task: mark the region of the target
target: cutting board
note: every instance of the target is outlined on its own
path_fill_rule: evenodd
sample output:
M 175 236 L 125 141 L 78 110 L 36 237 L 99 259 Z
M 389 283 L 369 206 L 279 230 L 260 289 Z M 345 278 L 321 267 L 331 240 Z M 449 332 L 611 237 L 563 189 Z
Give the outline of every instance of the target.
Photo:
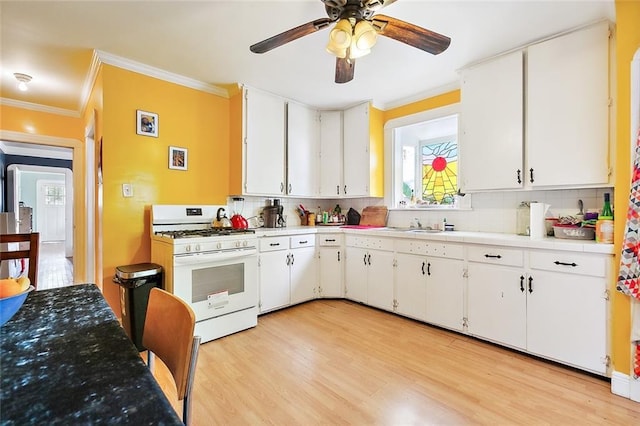
M 386 206 L 367 206 L 362 211 L 359 225 L 376 226 L 386 226 L 388 210 Z

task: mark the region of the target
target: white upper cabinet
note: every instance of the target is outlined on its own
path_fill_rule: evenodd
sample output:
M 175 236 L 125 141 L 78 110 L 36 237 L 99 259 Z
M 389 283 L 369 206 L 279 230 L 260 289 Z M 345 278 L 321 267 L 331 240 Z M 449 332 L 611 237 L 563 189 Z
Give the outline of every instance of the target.
M 592 187 L 610 184 L 609 125 L 609 30 L 607 21 L 544 41 L 479 64 L 462 71 L 461 94 L 462 103 L 460 155 L 461 191 L 486 191 L 504 189 L 519 189 Z
M 343 170 L 342 137 L 342 111 L 320 111 L 320 180 L 319 195 L 324 196 L 332 196 L 336 197 L 342 195 Z
M 299 196 L 318 196 L 318 155 L 320 132 L 318 113 L 315 109 L 297 103 L 289 102 L 287 108 L 287 186 L 286 191 L 288 195 Z
M 268 93 L 253 89 L 245 88 L 244 113 L 244 190 L 246 194 L 266 195 L 285 194 L 285 124 L 286 104 L 283 98 Z
M 369 147 L 370 141 L 369 118 L 369 103 L 363 103 L 344 111 L 343 136 L 343 169 L 344 183 L 343 187 L 344 195 L 349 197 L 358 196 L 369 196 L 370 172 L 370 160 Z
M 527 48 L 527 129 L 528 181 L 531 186 L 578 185 L 609 184 L 609 147 L 608 140 L 609 92 L 608 88 L 609 38 L 609 29 L 606 21 L 593 26 Z
M 523 51 L 516 51 L 463 71 L 461 84 L 460 165 L 463 191 L 474 191 L 498 189 L 517 189 L 523 187 L 524 172 L 523 163 Z

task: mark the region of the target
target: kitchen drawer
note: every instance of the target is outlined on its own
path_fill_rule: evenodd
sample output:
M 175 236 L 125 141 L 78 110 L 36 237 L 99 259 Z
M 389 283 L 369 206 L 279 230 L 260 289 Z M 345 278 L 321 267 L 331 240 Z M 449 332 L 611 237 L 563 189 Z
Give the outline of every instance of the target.
M 341 246 L 343 242 L 343 235 L 335 233 L 337 234 L 321 234 L 317 235 L 318 241 L 319 246 Z
M 612 257 L 601 255 L 592 255 L 580 253 L 563 252 L 555 251 L 533 251 L 529 253 L 530 269 L 535 269 L 591 276 L 596 277 L 605 277 L 607 269 L 607 262 L 611 261 Z
M 524 263 L 524 253 L 522 249 L 516 249 L 492 246 L 468 246 L 468 257 L 469 261 L 476 262 L 495 264 L 510 266 L 522 267 Z
M 427 243 L 426 252 L 427 255 L 433 257 L 442 257 L 454 259 L 464 259 L 464 248 L 462 245 L 454 244 L 449 244 L 435 243 L 431 242 Z
M 371 249 L 376 249 L 390 251 L 394 251 L 394 243 L 393 239 L 372 237 L 364 237 L 352 235 L 347 235 L 346 240 L 346 245 L 348 246 L 364 248 Z
M 285 250 L 289 248 L 289 237 L 285 236 L 280 237 L 275 237 L 261 238 L 259 246 L 260 252 L 264 252 L 281 250 Z
M 311 234 L 305 235 L 299 235 L 290 237 L 290 246 L 293 250 L 295 248 L 308 247 L 315 247 L 315 235 Z
M 396 251 L 401 253 L 418 254 L 424 254 L 426 250 L 426 241 L 411 239 L 397 239 L 396 242 Z

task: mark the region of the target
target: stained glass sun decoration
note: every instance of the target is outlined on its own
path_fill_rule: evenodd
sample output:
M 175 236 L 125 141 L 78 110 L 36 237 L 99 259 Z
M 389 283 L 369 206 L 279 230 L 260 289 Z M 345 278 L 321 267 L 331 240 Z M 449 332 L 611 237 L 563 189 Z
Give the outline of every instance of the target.
M 441 204 L 448 205 L 454 203 L 454 197 L 457 191 L 458 161 L 457 152 L 457 143 L 455 139 L 442 142 L 432 143 L 422 145 L 422 199 L 432 204 Z

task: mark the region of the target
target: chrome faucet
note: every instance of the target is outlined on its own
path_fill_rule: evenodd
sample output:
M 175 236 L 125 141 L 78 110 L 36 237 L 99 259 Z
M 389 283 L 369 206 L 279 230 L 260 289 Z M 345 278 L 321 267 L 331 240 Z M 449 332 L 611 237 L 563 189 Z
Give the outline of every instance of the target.
M 422 224 L 419 219 L 420 218 L 414 218 L 415 223 L 415 225 L 413 221 L 410 225 L 410 228 L 416 228 L 414 227 L 421 228 L 422 228 Z

